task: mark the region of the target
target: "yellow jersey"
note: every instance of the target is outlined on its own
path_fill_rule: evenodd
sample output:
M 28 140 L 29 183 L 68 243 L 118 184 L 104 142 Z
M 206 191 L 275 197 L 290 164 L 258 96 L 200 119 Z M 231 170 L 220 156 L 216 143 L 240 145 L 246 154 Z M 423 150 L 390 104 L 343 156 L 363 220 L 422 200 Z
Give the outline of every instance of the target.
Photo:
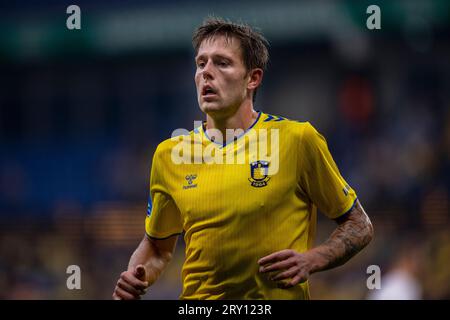
M 183 233 L 186 246 L 182 272 L 183 288 L 180 299 L 309 299 L 308 282 L 303 283 L 288 289 L 279 288 L 266 274 L 259 273 L 258 260 L 266 255 L 285 249 L 293 249 L 301 253 L 311 248 L 315 232 L 317 207 L 332 220 L 350 211 L 356 200 L 356 194 L 342 177 L 328 149 L 326 141 L 310 123 L 294 121 L 281 117 L 259 112 L 258 118 L 253 125 L 230 143 L 221 146 L 214 142 L 204 127 L 200 126 L 187 134 L 172 138 L 160 143 L 154 154 L 151 172 L 149 208 L 145 223 L 146 234 L 150 237 L 160 239 Z M 255 137 L 260 146 L 265 144 L 266 148 L 255 147 Z

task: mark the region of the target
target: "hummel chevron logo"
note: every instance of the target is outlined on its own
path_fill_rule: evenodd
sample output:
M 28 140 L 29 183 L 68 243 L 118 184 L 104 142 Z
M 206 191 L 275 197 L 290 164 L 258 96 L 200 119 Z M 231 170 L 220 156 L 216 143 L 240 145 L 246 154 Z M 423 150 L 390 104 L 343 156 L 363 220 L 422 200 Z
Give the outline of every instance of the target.
M 197 186 L 197 184 L 195 184 L 194 185 L 193 180 L 197 178 L 197 175 L 195 174 L 189 174 L 188 176 L 187 174 L 185 178 L 188 183 L 188 185 L 184 185 L 183 188 L 184 189 L 196 188 Z
M 270 120 L 277 119 L 273 121 L 281 121 L 286 119 L 286 118 L 278 116 L 275 116 L 268 114 L 268 117 L 263 121 L 265 122 L 272 121 Z

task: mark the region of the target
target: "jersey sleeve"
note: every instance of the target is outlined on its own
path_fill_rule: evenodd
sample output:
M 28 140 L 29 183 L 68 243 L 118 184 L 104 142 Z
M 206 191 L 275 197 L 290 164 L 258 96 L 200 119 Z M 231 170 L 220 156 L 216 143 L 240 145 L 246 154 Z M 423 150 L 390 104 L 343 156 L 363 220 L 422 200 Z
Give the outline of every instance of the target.
M 329 150 L 325 139 L 310 123 L 306 123 L 303 133 L 300 139 L 299 152 L 300 161 L 298 162 L 300 175 L 299 182 L 301 188 L 309 198 L 318 208 L 322 212 L 331 219 L 335 219 L 349 211 L 355 204 L 357 197 L 356 193 L 347 183 L 341 175 L 335 162 Z
M 166 172 L 168 171 L 163 169 L 164 162 L 161 156 L 161 152 L 158 147 L 153 158 L 150 180 L 150 194 L 148 204 L 147 215 L 145 221 L 145 231 L 148 236 L 154 238 L 163 239 L 176 234 L 180 234 L 183 230 L 181 215 L 172 197 L 170 196 L 166 181 Z

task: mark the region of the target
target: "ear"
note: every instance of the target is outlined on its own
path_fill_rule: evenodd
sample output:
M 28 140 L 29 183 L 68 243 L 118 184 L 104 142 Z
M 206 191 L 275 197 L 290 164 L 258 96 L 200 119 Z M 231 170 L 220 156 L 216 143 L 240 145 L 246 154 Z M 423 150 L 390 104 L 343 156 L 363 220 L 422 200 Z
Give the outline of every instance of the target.
M 247 89 L 250 90 L 255 90 L 261 84 L 263 76 L 263 70 L 259 68 L 255 68 L 250 71 L 248 75 L 248 80 Z

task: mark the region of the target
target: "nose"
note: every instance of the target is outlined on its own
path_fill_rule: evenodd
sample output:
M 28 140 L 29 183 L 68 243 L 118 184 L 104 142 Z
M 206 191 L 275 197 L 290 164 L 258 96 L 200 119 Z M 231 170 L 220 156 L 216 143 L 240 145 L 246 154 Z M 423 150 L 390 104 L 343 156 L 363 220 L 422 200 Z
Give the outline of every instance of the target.
M 211 61 L 208 61 L 201 71 L 201 75 L 204 80 L 209 80 L 213 79 L 213 74 L 211 65 Z

